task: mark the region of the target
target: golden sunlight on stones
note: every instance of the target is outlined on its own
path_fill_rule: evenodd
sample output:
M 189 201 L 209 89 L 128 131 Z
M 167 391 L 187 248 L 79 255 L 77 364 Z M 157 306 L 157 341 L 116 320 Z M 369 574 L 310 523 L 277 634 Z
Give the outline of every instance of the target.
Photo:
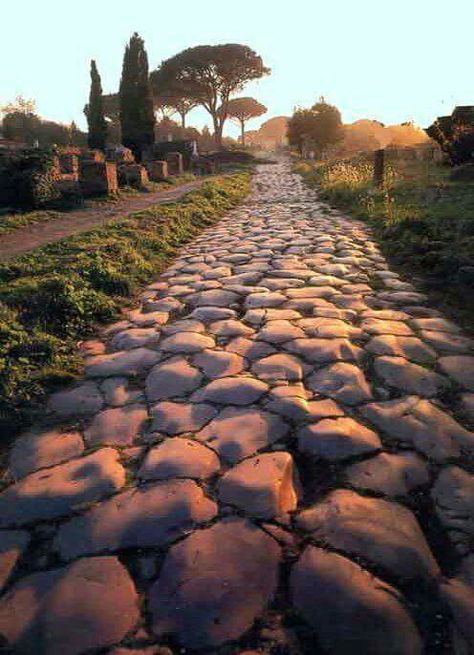
M 261 454 L 241 462 L 224 474 L 218 485 L 218 492 L 220 501 L 237 507 L 251 516 L 268 519 L 282 516 L 296 509 L 300 487 L 299 478 L 291 454 L 284 452 L 274 452 Z
M 252 626 L 255 620 L 271 602 L 276 592 L 280 559 L 280 549 L 275 540 L 251 523 L 238 519 L 227 519 L 209 528 L 195 532 L 169 550 L 158 580 L 151 588 L 149 602 L 153 632 L 159 636 L 171 632 L 185 648 L 210 648 L 238 638 Z

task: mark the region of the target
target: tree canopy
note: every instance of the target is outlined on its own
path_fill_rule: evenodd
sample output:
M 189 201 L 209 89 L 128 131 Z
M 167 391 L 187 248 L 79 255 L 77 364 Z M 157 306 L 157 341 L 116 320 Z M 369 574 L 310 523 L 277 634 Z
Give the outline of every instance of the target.
M 241 130 L 241 139 L 242 145 L 245 145 L 245 125 L 248 120 L 258 117 L 267 112 L 267 108 L 252 97 L 230 98 L 227 107 L 227 113 L 229 117 L 240 124 Z
M 137 158 L 141 158 L 143 148 L 154 142 L 154 127 L 155 121 L 152 96 L 149 76 L 148 59 L 143 39 L 135 32 L 126 47 L 123 61 L 122 74 L 119 92 L 120 120 L 123 145 L 131 149 Z
M 319 101 L 313 105 L 310 109 L 297 109 L 288 122 L 288 139 L 290 144 L 298 148 L 301 154 L 305 148 L 312 148 L 320 154 L 329 146 L 340 140 L 343 136 L 341 115 L 339 111 L 336 107 L 325 102 L 324 98 L 321 97 Z
M 107 125 L 104 114 L 101 80 L 100 76 L 98 72 L 95 60 L 91 60 L 91 69 L 90 67 L 91 83 L 89 101 L 87 106 L 88 138 L 88 144 L 90 148 L 104 150 L 106 144 L 107 132 Z
M 211 115 L 217 144 L 221 146 L 223 127 L 228 115 L 228 104 L 231 95 L 243 89 L 246 83 L 270 73 L 270 69 L 264 66 L 262 59 L 249 47 L 238 44 L 226 44 L 224 45 L 205 45 L 189 48 L 164 61 L 158 69 L 151 74 L 151 81 L 156 95 L 171 93 L 203 106 Z

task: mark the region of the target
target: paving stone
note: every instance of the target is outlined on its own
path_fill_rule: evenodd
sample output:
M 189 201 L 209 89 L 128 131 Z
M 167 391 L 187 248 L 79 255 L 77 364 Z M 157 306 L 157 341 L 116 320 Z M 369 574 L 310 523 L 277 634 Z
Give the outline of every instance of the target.
M 209 331 L 217 337 L 224 337 L 247 336 L 253 334 L 254 330 L 240 321 L 233 319 L 224 319 L 226 320 L 217 321 L 210 324 Z
M 474 650 L 474 590 L 472 586 L 466 583 L 461 579 L 454 579 L 443 581 L 440 586 L 440 596 L 442 600 L 449 608 L 452 619 L 453 639 L 453 649 L 456 654 L 467 655 Z
M 411 323 L 416 329 L 421 330 L 431 330 L 450 333 L 458 333 L 462 331 L 457 325 L 452 322 L 442 318 L 422 318 L 412 319 Z
M 153 312 L 170 313 L 177 312 L 184 306 L 181 302 L 175 298 L 171 296 L 167 296 L 158 300 L 152 301 L 148 300 L 143 303 L 143 307 L 145 311 Z
M 194 525 L 207 522 L 215 517 L 217 510 L 215 503 L 207 498 L 200 487 L 193 480 L 169 480 L 129 489 L 97 505 L 83 515 L 72 519 L 60 526 L 53 546 L 63 559 L 67 560 L 81 556 L 105 552 L 113 552 L 128 548 L 160 547 L 187 533 Z
M 264 393 L 268 390 L 268 385 L 261 381 L 248 377 L 227 377 L 214 380 L 194 393 L 190 400 L 193 402 L 208 402 L 227 405 L 249 405 L 259 400 Z
M 206 479 L 218 472 L 220 468 L 220 461 L 214 452 L 200 443 L 189 439 L 177 438 L 169 438 L 149 451 L 137 475 L 144 480 L 160 480 L 177 477 L 200 479 Z
M 93 414 L 100 410 L 104 404 L 104 400 L 96 383 L 91 381 L 87 381 L 76 387 L 63 391 L 57 392 L 51 395 L 48 402 L 48 409 L 62 417 L 77 416 L 85 416 Z
M 0 493 L 0 527 L 21 526 L 41 520 L 49 520 L 69 515 L 82 504 L 99 500 L 120 489 L 125 484 L 125 471 L 118 461 L 118 453 L 110 448 L 103 448 L 91 454 L 51 468 L 35 472 L 10 486 Z
M 29 534 L 25 531 L 0 531 L 0 594 L 8 581 L 19 559 L 29 544 L 30 538 Z
M 84 434 L 85 440 L 88 446 L 107 445 L 124 446 L 131 445 L 143 429 L 148 418 L 148 413 L 146 407 L 140 404 L 136 404 L 123 407 L 108 409 L 101 412 L 95 416 L 91 424 Z
M 308 337 L 331 338 L 359 338 L 362 334 L 361 330 L 340 319 L 335 318 L 317 317 L 300 319 L 296 324 L 302 328 Z
M 139 620 L 138 597 L 131 579 L 124 566 L 114 557 L 98 557 L 79 560 L 66 567 L 33 574 L 20 580 L 0 601 L 0 632 L 16 652 L 31 655 L 41 652 L 50 655 L 79 655 L 84 652 L 110 646 L 124 638 Z
M 428 345 L 416 337 L 409 337 L 390 335 L 379 335 L 372 338 L 365 346 L 366 350 L 376 355 L 385 355 L 397 357 L 402 357 L 408 360 L 422 364 L 430 364 L 435 362 L 437 357 L 436 352 Z
M 364 311 L 361 315 L 363 319 L 371 318 L 386 321 L 405 321 L 410 319 L 410 315 L 404 312 L 398 310 L 386 309 L 379 310 L 372 309 Z
M 237 316 L 235 310 L 231 309 L 227 307 L 205 306 L 201 306 L 196 308 L 189 316 L 192 318 L 206 322 L 210 322 L 218 320 L 223 320 Z
M 468 354 L 474 352 L 474 341 L 464 336 L 450 332 L 445 332 L 426 330 L 421 330 L 420 335 L 431 347 L 441 353 L 448 354 Z
M 219 498 L 221 502 L 235 506 L 254 517 L 269 519 L 282 516 L 296 509 L 300 487 L 299 477 L 291 455 L 286 452 L 274 452 L 261 454 L 241 462 L 225 473 L 219 482 L 218 487 Z
M 179 332 L 185 332 L 204 333 L 206 329 L 204 323 L 195 319 L 187 318 L 182 320 L 176 321 L 170 324 L 162 329 L 162 334 L 166 336 L 170 336 Z
M 417 303 L 421 304 L 427 301 L 428 299 L 426 295 L 420 293 L 404 291 L 396 291 L 394 292 L 383 292 L 378 294 L 380 299 L 389 301 L 397 304 L 404 305 L 417 304 Z
M 213 338 L 209 336 L 193 332 L 179 332 L 164 339 L 161 344 L 160 347 L 162 351 L 178 354 L 190 354 L 199 352 L 205 349 L 214 347 L 215 343 Z
M 290 581 L 292 603 L 315 631 L 319 644 L 331 655 L 353 655 L 358 652 L 367 655 L 422 655 L 423 645 L 415 624 L 406 610 L 403 598 L 397 590 L 369 573 L 357 564 L 338 554 L 309 545 L 293 568 Z
M 438 362 L 441 371 L 450 377 L 458 384 L 464 387 L 470 391 L 474 391 L 474 356 L 469 356 L 458 355 L 452 356 L 441 357 Z
M 374 365 L 375 372 L 388 386 L 396 388 L 407 393 L 416 394 L 429 398 L 437 395 L 447 388 L 448 382 L 445 378 L 430 370 L 408 361 L 401 357 L 380 356 L 376 358 Z
M 265 404 L 265 408 L 295 422 L 316 420 L 321 418 L 342 416 L 344 412 L 331 399 L 315 400 L 311 401 L 307 399 L 307 394 L 303 386 L 304 385 L 293 384 L 286 386 L 279 386 L 270 390 L 268 402 Z
M 303 376 L 303 367 L 299 359 L 290 355 L 283 353 L 278 353 L 258 360 L 252 365 L 252 373 L 260 379 L 268 381 L 280 380 L 295 381 L 301 380 Z
M 363 350 L 356 346 L 346 339 L 335 338 L 331 339 L 305 338 L 303 339 L 296 339 L 284 345 L 285 349 L 292 353 L 299 355 L 308 361 L 314 363 L 322 364 L 337 361 L 359 361 L 363 355 Z
M 203 376 L 200 371 L 189 363 L 182 357 L 174 357 L 161 364 L 156 365 L 151 371 L 146 379 L 146 395 L 150 402 L 165 399 L 185 396 L 197 389 L 202 384 Z
M 247 456 L 253 455 L 258 451 L 285 437 L 288 431 L 288 427 L 279 417 L 267 412 L 252 408 L 237 408 L 227 407 L 203 429 L 195 435 L 198 440 L 205 442 L 212 448 L 224 459 L 234 464 Z
M 345 475 L 349 484 L 357 489 L 373 491 L 389 496 L 398 497 L 406 497 L 414 490 L 428 484 L 430 480 L 429 470 L 424 460 L 415 453 L 408 452 L 400 454 L 381 453 L 367 460 L 353 464 L 345 469 Z
M 226 351 L 238 354 L 250 361 L 261 358 L 276 352 L 274 348 L 265 342 L 256 342 L 242 337 L 238 337 L 229 342 L 229 343 L 226 347 Z
M 474 433 L 468 431 L 450 416 L 428 401 L 415 396 L 409 396 L 404 398 L 378 403 L 371 403 L 360 409 L 361 414 L 377 427 L 385 432 L 393 439 L 414 448 L 430 459 L 442 463 L 449 459 L 459 457 L 462 453 L 470 457 L 474 452 Z
M 268 292 L 266 293 L 258 293 L 252 294 L 246 297 L 245 302 L 245 306 L 247 309 L 258 308 L 272 308 L 277 307 L 282 304 L 287 300 L 286 296 L 280 293 L 276 292 Z
M 206 350 L 193 357 L 193 364 L 201 369 L 206 377 L 211 378 L 216 378 L 228 376 L 233 376 L 239 374 L 245 367 L 244 359 L 235 353 L 215 350 Z
M 207 290 L 188 296 L 186 299 L 188 303 L 195 307 L 206 307 L 211 306 L 228 308 L 227 307 L 235 303 L 239 300 L 239 295 L 226 290 L 216 289 L 210 289 L 212 290 Z
M 129 350 L 138 347 L 157 344 L 160 338 L 160 335 L 155 328 L 134 328 L 122 331 L 115 334 L 110 343 L 111 348 L 115 350 Z
M 297 434 L 299 450 L 306 455 L 329 461 L 342 461 L 349 458 L 379 451 L 383 447 L 376 433 L 348 417 L 340 418 L 326 418 L 316 423 L 302 427 Z
M 371 334 L 384 335 L 413 336 L 413 333 L 409 326 L 400 321 L 381 320 L 377 318 L 365 318 L 360 325 L 362 330 Z
M 362 370 L 352 364 L 344 362 L 338 362 L 318 370 L 308 379 L 308 387 L 315 392 L 325 395 L 349 405 L 356 405 L 372 398 L 372 393 Z
M 453 542 L 464 555 L 471 550 L 474 533 L 474 476 L 461 468 L 456 466 L 449 466 L 441 471 L 432 489 L 432 496 L 436 512 L 441 522 L 449 534 Z
M 99 356 L 92 358 L 87 362 L 86 369 L 86 373 L 88 377 L 109 377 L 118 376 L 133 377 L 144 373 L 160 360 L 160 353 L 146 348 L 137 348 L 130 351 L 122 351 L 115 353 Z
M 101 390 L 105 397 L 106 404 L 115 407 L 117 407 L 129 404 L 143 402 L 145 397 L 140 389 L 130 389 L 128 379 L 124 377 L 111 377 L 104 380 L 100 386 Z
M 302 288 L 292 289 L 288 289 L 285 293 L 286 296 L 291 299 L 321 298 L 329 298 L 341 292 L 331 286 L 317 286 L 313 287 L 309 286 L 306 286 Z
M 137 326 L 142 328 L 155 326 L 163 326 L 169 321 L 169 313 L 161 311 L 152 311 L 144 312 L 140 309 L 136 309 L 127 313 L 129 320 Z
M 299 514 L 296 521 L 299 527 L 309 533 L 315 539 L 320 540 L 338 550 L 353 556 L 360 557 L 385 571 L 396 578 L 412 580 L 432 580 L 439 575 L 439 568 L 427 544 L 417 521 L 412 512 L 401 505 L 381 499 L 362 496 L 351 490 L 338 489 L 329 493 L 324 500 Z
M 292 325 L 289 321 L 283 320 L 274 320 L 265 324 L 265 326 L 260 329 L 255 339 L 268 342 L 272 344 L 279 344 L 284 343 L 293 339 L 304 337 L 304 332 L 299 327 Z
M 212 648 L 229 641 L 238 639 L 251 628 L 255 621 L 266 609 L 272 601 L 278 584 L 278 570 L 280 559 L 280 549 L 275 540 L 257 527 L 246 521 L 228 519 L 204 530 L 197 531 L 168 551 L 160 576 L 151 589 L 149 596 L 152 631 L 159 636 L 171 633 L 184 648 Z
M 38 432 L 29 432 L 17 438 L 14 442 L 8 461 L 8 470 L 14 479 L 19 479 L 37 470 L 59 464 L 82 454 L 84 450 L 84 445 L 80 434 L 76 431 L 68 432 L 58 429 L 52 429 Z
M 474 421 L 474 393 L 465 393 L 461 395 L 460 402 L 462 412 L 465 414 L 470 421 Z

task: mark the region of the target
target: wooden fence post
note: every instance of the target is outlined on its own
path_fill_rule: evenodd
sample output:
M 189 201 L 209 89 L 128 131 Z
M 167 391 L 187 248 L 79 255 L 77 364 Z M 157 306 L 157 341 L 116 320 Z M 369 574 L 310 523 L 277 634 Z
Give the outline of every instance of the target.
M 379 149 L 374 152 L 374 160 L 373 181 L 376 186 L 382 187 L 384 182 L 384 168 L 385 160 L 384 153 L 385 153 L 384 149 Z

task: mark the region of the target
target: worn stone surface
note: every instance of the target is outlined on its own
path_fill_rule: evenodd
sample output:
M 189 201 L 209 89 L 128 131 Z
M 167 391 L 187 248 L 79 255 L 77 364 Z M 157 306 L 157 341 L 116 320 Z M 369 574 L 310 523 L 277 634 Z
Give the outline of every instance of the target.
M 137 404 L 104 410 L 95 416 L 91 424 L 84 434 L 85 440 L 88 446 L 107 445 L 126 446 L 132 444 L 136 438 L 144 428 L 148 417 L 148 412 L 144 405 Z
M 298 449 L 306 455 L 329 461 L 341 461 L 352 457 L 375 452 L 383 447 L 376 433 L 349 417 L 342 418 L 326 418 L 316 423 L 301 428 L 298 432 Z
M 25 531 L 0 531 L 0 594 L 5 585 L 9 580 L 10 576 L 16 565 L 26 548 L 30 540 L 29 534 Z
M 170 632 L 186 648 L 209 648 L 238 638 L 249 629 L 273 599 L 276 590 L 280 550 L 275 540 L 254 525 L 240 519 L 236 520 L 225 520 L 207 529 L 198 531 L 170 549 L 157 582 L 151 588 L 149 602 L 153 632 L 159 636 Z
M 313 538 L 320 540 L 345 553 L 361 557 L 398 578 L 413 579 L 431 579 L 437 576 L 439 572 L 438 566 L 426 542 L 415 516 L 406 507 L 377 498 L 364 497 L 350 490 L 338 489 L 329 494 L 323 501 L 304 511 L 297 518 L 298 526 L 311 534 Z
M 63 559 L 70 559 L 81 556 L 104 552 L 111 552 L 134 547 L 157 547 L 166 544 L 187 532 L 193 525 L 212 519 L 216 513 L 216 506 L 212 501 L 205 497 L 200 487 L 190 480 L 170 480 L 128 490 L 98 505 L 79 517 L 74 518 L 60 527 L 55 542 L 55 547 Z
M 46 653 L 53 655 L 78 655 L 88 650 L 110 646 L 119 641 L 135 626 L 139 619 L 138 597 L 131 579 L 124 566 L 114 557 L 99 557 L 79 560 L 64 568 L 33 574 L 20 580 L 0 601 L 0 632 L 16 652 L 28 654 Z
M 255 453 L 259 450 L 267 447 L 285 436 L 288 431 L 288 426 L 276 415 L 254 408 L 226 408 L 202 430 L 195 435 L 198 440 L 205 442 L 227 461 L 234 463 Z
M 268 519 L 280 516 L 296 509 L 300 482 L 292 457 L 289 453 L 281 452 L 274 453 L 264 453 L 243 461 L 225 473 L 218 485 L 218 493 L 221 501 L 236 506 L 251 516 Z
M 181 438 L 170 438 L 152 449 L 147 455 L 138 473 L 139 477 L 146 480 L 160 480 L 177 477 L 201 479 L 206 479 L 218 472 L 220 468 L 220 463 L 218 458 L 212 450 L 193 440 Z
M 53 578 L 58 564 L 79 557 L 88 564 L 116 552 L 140 591 L 140 613 L 129 627 L 119 610 L 122 596 L 96 585 L 93 602 L 87 602 L 94 577 L 67 587 L 64 616 L 50 611 L 48 596 L 28 586 L 6 635 L 0 631 L 0 651 L 29 652 L 20 635 L 35 635 L 33 652 L 170 655 L 178 650 L 208 653 L 292 653 L 419 655 L 438 652 L 469 655 L 472 648 L 474 565 L 471 552 L 474 542 L 474 399 L 472 368 L 474 342 L 415 289 L 415 282 L 391 271 L 367 225 L 325 205 L 291 169 L 284 155 L 272 155 L 273 163 L 257 164 L 249 198 L 181 247 L 171 265 L 137 296 L 137 307 L 78 347 L 86 368 L 84 378 L 52 395 L 39 422 L 12 447 L 0 494 L 0 569 L 8 594 L 40 571 Z M 55 627 L 58 616 L 71 638 Z M 414 609 L 420 637 L 409 614 Z M 33 610 L 23 612 L 25 597 Z
M 85 503 L 96 501 L 120 489 L 125 484 L 125 471 L 118 461 L 118 453 L 110 448 L 103 448 L 91 454 L 51 468 L 35 472 L 9 487 L 0 493 L 0 527 L 21 526 L 40 520 L 48 520 L 71 514 L 74 509 Z
M 313 546 L 308 546 L 293 569 L 291 577 L 291 591 L 294 604 L 315 631 L 319 642 L 326 652 L 341 655 L 352 655 L 359 653 L 370 655 L 421 655 L 423 648 L 422 641 L 413 621 L 404 607 L 402 598 L 398 591 L 381 580 L 376 578 L 358 565 L 342 556 Z
M 68 432 L 55 429 L 43 431 L 27 433 L 16 439 L 11 450 L 8 463 L 8 471 L 16 480 L 39 469 L 55 465 L 81 455 L 84 450 L 84 445 L 80 434 L 76 431 Z
M 353 464 L 346 469 L 346 477 L 349 484 L 357 489 L 374 491 L 389 496 L 407 496 L 415 489 L 427 485 L 430 480 L 429 470 L 423 459 L 415 453 L 407 452 L 399 455 L 386 453 L 381 453 L 367 460 Z

